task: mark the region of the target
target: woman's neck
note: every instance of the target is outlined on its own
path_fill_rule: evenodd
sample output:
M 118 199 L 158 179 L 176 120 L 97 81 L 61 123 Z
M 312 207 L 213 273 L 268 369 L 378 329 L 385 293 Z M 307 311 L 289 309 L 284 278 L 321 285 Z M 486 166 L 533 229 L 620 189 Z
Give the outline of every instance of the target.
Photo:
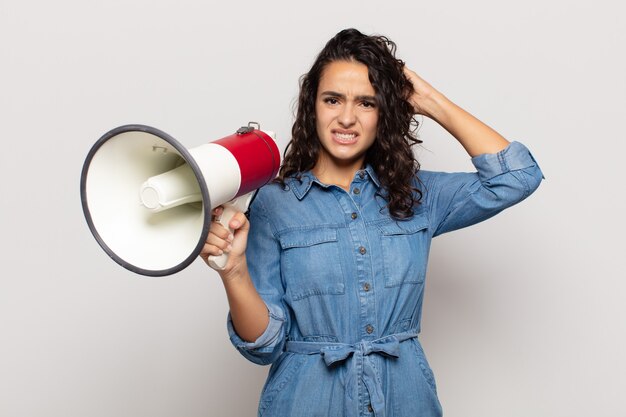
M 339 164 L 320 158 L 312 170 L 313 173 L 322 183 L 330 185 L 335 185 L 340 187 L 347 191 L 349 191 L 351 183 L 357 171 L 362 168 L 364 160 L 356 161 L 349 163 L 339 165 Z

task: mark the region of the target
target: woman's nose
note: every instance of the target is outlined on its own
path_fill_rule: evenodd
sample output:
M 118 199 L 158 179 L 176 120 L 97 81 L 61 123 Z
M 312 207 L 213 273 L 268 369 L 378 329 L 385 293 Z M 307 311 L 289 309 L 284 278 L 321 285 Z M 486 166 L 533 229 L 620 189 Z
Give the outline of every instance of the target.
M 342 126 L 347 127 L 352 126 L 356 121 L 356 114 L 354 106 L 350 104 L 346 104 L 346 105 L 342 107 L 340 114 L 339 113 L 338 121 Z

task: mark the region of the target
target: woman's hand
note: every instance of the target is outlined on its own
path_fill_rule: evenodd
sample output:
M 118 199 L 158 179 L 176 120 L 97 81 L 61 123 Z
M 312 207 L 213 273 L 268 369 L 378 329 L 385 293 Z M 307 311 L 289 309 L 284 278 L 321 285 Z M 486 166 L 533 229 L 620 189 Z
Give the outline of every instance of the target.
M 211 224 L 210 230 L 204 246 L 199 256 L 209 265 L 208 256 L 219 256 L 223 254 L 228 254 L 228 260 L 224 269 L 218 271 L 223 280 L 227 281 L 235 278 L 239 275 L 243 276 L 247 271 L 247 267 L 245 253 L 249 228 L 249 221 L 243 213 L 239 212 L 234 215 L 230 221 L 229 226 L 233 231 L 232 233 L 218 222 L 214 220 Z M 220 206 L 213 210 L 213 218 L 221 215 L 224 207 Z
M 410 80 L 413 86 L 413 92 L 409 100 L 413 106 L 415 113 L 434 119 L 436 112 L 437 100 L 443 97 L 440 92 L 439 92 L 423 79 L 415 72 L 405 66 L 404 71 L 405 76 Z

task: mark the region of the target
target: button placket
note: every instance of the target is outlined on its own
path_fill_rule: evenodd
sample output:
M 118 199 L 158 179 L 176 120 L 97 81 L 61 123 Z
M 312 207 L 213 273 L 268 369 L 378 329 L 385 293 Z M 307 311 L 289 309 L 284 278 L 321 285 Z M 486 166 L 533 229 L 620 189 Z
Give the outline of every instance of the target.
M 356 289 L 358 293 L 360 332 L 363 339 L 368 340 L 376 336 L 376 310 L 375 293 L 372 282 L 372 257 L 367 226 L 364 215 L 360 211 L 361 197 L 370 198 L 369 178 L 364 170 L 362 179 L 358 172 L 348 190 L 337 190 L 336 195 L 345 214 L 346 223 L 354 250 L 356 273 Z

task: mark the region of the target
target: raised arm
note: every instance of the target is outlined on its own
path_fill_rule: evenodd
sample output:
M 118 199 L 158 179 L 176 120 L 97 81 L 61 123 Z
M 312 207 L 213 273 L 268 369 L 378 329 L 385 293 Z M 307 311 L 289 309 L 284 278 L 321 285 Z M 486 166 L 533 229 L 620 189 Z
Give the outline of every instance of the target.
M 434 120 L 458 140 L 472 158 L 485 153 L 494 154 L 506 148 L 510 144 L 507 140 L 494 130 L 451 101 L 425 81 L 413 71 L 405 67 L 405 75 L 413 83 L 414 91 L 410 100 L 417 114 L 421 114 Z

